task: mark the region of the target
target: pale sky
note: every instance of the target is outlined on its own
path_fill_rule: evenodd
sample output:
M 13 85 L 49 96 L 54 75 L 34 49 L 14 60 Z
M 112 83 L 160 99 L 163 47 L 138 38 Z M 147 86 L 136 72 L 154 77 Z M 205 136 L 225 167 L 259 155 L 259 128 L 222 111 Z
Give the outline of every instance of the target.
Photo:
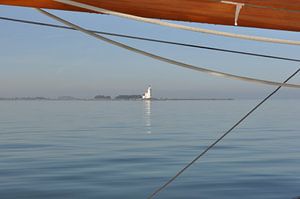
M 129 94 L 141 94 L 149 84 L 153 87 L 154 97 L 204 97 L 262 98 L 275 87 L 248 83 L 211 76 L 157 61 L 127 51 L 87 36 L 75 31 L 63 30 L 45 27 L 41 27 L 10 22 L 0 21 L 0 97 L 42 96 L 51 97 L 63 96 L 67 95 L 81 97 L 92 97 L 98 94 L 108 95 Z M 49 11 L 82 26 L 88 28 L 103 31 L 134 35 L 194 44 L 282 56 L 299 59 L 300 46 L 294 46 L 247 41 L 179 30 L 127 20 L 111 16 L 71 12 Z M 199 66 L 235 74 L 276 81 L 281 81 L 285 79 L 299 67 L 300 63 L 245 56 L 183 47 L 179 47 L 161 44 L 109 37 L 141 49 L 164 56 Z M 295 32 L 279 31 L 221 26 L 192 23 L 183 23 L 187 25 L 245 34 L 294 40 L 300 40 L 300 34 Z M 50 23 L 58 23 L 30 8 L 0 6 L 0 16 L 18 18 Z M 277 97 L 300 98 L 300 92 L 296 89 L 283 89 Z M 300 74 L 290 82 L 300 84 Z

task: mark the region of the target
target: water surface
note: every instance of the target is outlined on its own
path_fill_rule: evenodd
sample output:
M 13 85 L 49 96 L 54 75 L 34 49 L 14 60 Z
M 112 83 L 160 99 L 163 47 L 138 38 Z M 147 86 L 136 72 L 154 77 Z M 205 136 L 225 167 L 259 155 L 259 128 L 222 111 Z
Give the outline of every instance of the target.
M 232 101 L 154 101 L 150 102 L 136 101 L 0 101 L 0 198 L 132 198 L 145 198 L 153 191 L 198 154 L 209 144 L 226 130 L 253 106 L 258 102 L 254 100 L 236 100 Z M 231 199 L 290 199 L 300 196 L 300 102 L 295 100 L 272 100 L 256 112 L 217 146 L 174 182 L 170 187 L 160 194 L 160 198 L 191 198 L 210 199 L 214 198 Z

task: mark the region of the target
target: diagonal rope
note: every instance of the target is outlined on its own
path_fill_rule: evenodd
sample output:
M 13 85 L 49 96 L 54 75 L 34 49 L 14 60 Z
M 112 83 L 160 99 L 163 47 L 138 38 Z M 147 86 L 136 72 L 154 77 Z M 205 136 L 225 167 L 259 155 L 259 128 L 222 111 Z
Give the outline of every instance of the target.
M 149 196 L 149 199 L 153 198 L 164 189 L 178 177 L 193 164 L 204 155 L 218 143 L 241 123 L 257 109 L 278 91 L 282 87 L 290 86 L 299 87 L 299 85 L 287 84 L 286 83 L 300 71 L 300 68 L 286 80 L 282 83 L 272 82 L 250 78 L 238 76 L 233 75 L 219 72 L 203 68 L 200 68 L 173 60 L 162 57 L 128 46 L 123 44 L 106 38 L 96 34 L 90 31 L 73 24 L 60 18 L 41 9 L 37 8 L 36 10 L 50 17 L 82 32 L 89 35 L 101 40 L 105 41 L 109 43 L 131 51 L 159 60 L 169 63 L 177 65 L 183 67 L 193 69 L 199 71 L 208 73 L 214 75 L 231 77 L 231 78 L 257 82 L 258 83 L 263 83 L 263 82 L 274 85 L 278 85 L 278 88 L 270 94 L 256 106 L 251 110 L 241 119 L 218 139 L 199 155 L 173 177 L 169 181 L 159 188 Z
M 248 117 L 263 104 L 276 93 L 277 93 L 282 86 L 297 74 L 300 70 L 300 68 L 289 77 L 276 89 L 265 98 L 258 104 L 252 109 L 243 117 L 237 122 L 219 138 L 210 145 L 201 153 L 189 163 L 175 175 L 171 178 L 164 184 L 152 193 L 148 198 L 148 199 L 152 199 L 155 197 L 169 185 L 174 181 L 185 171 L 191 166 L 198 160 L 202 157 L 210 150 L 215 146 L 226 136 L 231 132 Z
M 227 78 L 239 80 L 248 82 L 257 83 L 275 86 L 279 86 L 283 83 L 271 81 L 252 78 L 248 77 L 240 76 L 222 72 L 217 71 L 199 67 L 181 62 L 171 59 L 170 59 L 150 53 L 124 44 L 107 38 L 94 33 L 81 27 L 67 21 L 56 16 L 41 9 L 37 8 L 36 9 L 36 10 L 47 16 L 79 31 L 98 39 L 119 47 L 151 58 L 167 63 L 185 68 L 186 68 L 200 72 L 206 73 L 213 76 L 225 77 Z M 300 88 L 300 85 L 296 84 L 285 84 L 284 87 L 296 88 Z
M 123 18 L 125 18 L 142 22 L 150 23 L 173 28 L 191 31 L 195 32 L 199 32 L 209 34 L 228 37 L 241 39 L 258 41 L 262 42 L 266 42 L 283 44 L 296 45 L 300 45 L 300 41 L 287 40 L 283 39 L 279 39 L 263 37 L 246 35 L 240 34 L 231 33 L 207 29 L 195 27 L 193 27 L 177 24 L 167 22 L 155 19 L 153 19 L 127 14 L 122 13 L 109 10 L 78 2 L 70 0 L 52 0 L 54 1 L 73 6 L 93 11 L 106 14 Z
M 232 50 L 207 46 L 184 43 L 183 43 L 172 41 L 162 40 L 150 38 L 142 37 L 135 36 L 115 33 L 92 30 L 89 29 L 89 31 L 99 34 L 131 39 L 145 41 L 160 43 L 172 45 L 188 47 L 192 48 L 196 48 L 215 51 L 230 53 L 245 55 L 250 56 L 251 56 L 274 59 L 287 61 L 300 62 L 300 59 L 290 58 L 264 54 L 254 53 L 243 51 Z M 64 29 L 72 30 L 76 30 L 76 29 L 66 26 L 59 25 L 28 20 L 4 17 L 0 17 L 0 20 L 9 21 L 28 24 L 35 25 L 50 27 Z

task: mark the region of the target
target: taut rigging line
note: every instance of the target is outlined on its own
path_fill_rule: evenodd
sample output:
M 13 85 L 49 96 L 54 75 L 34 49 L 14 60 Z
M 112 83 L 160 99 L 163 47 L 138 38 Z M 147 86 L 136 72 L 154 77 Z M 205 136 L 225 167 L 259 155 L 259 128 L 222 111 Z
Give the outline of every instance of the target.
M 79 31 L 97 39 L 101 40 L 113 45 L 142 55 L 154 59 L 167 63 L 189 69 L 208 74 L 214 76 L 224 77 L 237 80 L 268 85 L 279 86 L 281 85 L 285 87 L 296 88 L 300 88 L 300 84 L 286 84 L 282 85 L 282 83 L 278 82 L 247 77 L 236 75 L 231 74 L 218 71 L 192 65 L 181 62 L 171 59 L 170 59 L 141 50 L 124 44 L 107 38 L 92 32 L 79 26 L 67 21 L 52 14 L 41 9 L 37 8 L 36 9 L 36 10 L 45 15 L 53 19 L 73 28 Z
M 233 38 L 256 41 L 273 43 L 282 44 L 296 45 L 300 45 L 300 41 L 289 40 L 283 39 L 279 39 L 266 37 L 254 36 L 226 32 L 208 29 L 196 27 L 187 26 L 168 22 L 159 20 L 157 19 L 153 19 L 122 13 L 105 9 L 86 4 L 71 0 L 52 0 L 54 1 L 73 6 L 93 11 L 119 17 L 133 20 L 141 22 L 154 24 L 167 27 L 184 30 L 203 33 Z
M 281 60 L 287 61 L 300 62 L 300 59 L 290 58 L 271 55 L 264 54 L 254 53 L 243 51 L 232 50 L 207 46 L 184 43 L 183 43 L 172 41 L 162 40 L 150 38 L 141 37 L 129 35 L 107 32 L 92 30 L 88 30 L 90 31 L 99 34 L 125 38 L 137 40 L 167 44 L 193 48 L 197 48 L 202 49 L 216 51 L 230 53 L 251 56 L 266 58 Z M 29 24 L 43 26 L 57 28 L 73 30 L 77 30 L 73 28 L 66 26 L 53 24 L 34 21 L 28 20 L 19 19 L 4 17 L 0 17 L 0 20 L 10 21 L 15 22 Z
M 256 110 L 270 98 L 281 89 L 284 84 L 286 83 L 297 74 L 300 70 L 300 67 L 299 69 L 287 78 L 284 82 L 265 98 L 247 113 L 238 121 L 228 130 L 220 137 L 211 144 L 202 152 L 195 158 L 179 171 L 165 183 L 153 192 L 148 198 L 148 199 L 152 199 L 155 197 L 169 185 L 174 181 L 185 171 L 197 161 L 202 157 L 210 150 L 214 147 L 224 138 L 238 126 Z
M 164 184 L 152 193 L 148 198 L 151 199 L 155 197 L 159 193 L 169 185 L 186 170 L 191 166 L 204 155 L 215 146 L 224 138 L 238 126 L 256 110 L 283 87 L 289 86 L 298 87 L 300 85 L 286 84 L 286 83 L 300 71 L 300 68 L 282 83 L 266 81 L 267 80 L 261 80 L 233 75 L 207 69 L 198 67 L 169 59 L 156 55 L 137 49 L 115 41 L 111 40 L 80 27 L 67 21 L 56 16 L 41 9 L 37 8 L 37 10 L 43 14 L 63 23 L 73 28 L 86 34 L 96 38 L 114 45 L 149 57 L 165 62 L 186 68 L 187 68 L 219 76 L 219 75 L 230 78 L 259 83 L 275 85 L 279 86 L 258 104 L 246 114 L 219 138 L 210 145 L 201 153 L 189 163 L 174 176 Z

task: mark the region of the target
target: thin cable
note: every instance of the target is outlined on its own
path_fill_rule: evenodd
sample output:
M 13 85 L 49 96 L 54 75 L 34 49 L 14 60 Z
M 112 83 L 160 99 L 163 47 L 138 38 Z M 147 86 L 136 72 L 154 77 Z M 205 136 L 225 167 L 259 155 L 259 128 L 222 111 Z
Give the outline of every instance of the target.
M 264 99 L 252 109 L 243 117 L 237 122 L 228 130 L 219 138 L 210 145 L 200 154 L 189 163 L 175 175 L 171 178 L 164 184 L 152 193 L 148 198 L 148 199 L 152 199 L 153 198 L 164 189 L 169 185 L 186 170 L 191 166 L 204 155 L 217 144 L 226 136 L 248 117 L 257 109 L 271 97 L 287 82 L 297 74 L 300 70 L 300 68 L 295 72 L 282 83 L 282 85 L 281 85 L 271 93 Z
M 56 16 L 41 9 L 37 8 L 36 9 L 36 10 L 45 15 L 66 25 L 76 29 L 77 30 L 81 32 L 108 43 L 119 47 L 151 58 L 167 63 L 185 68 L 186 68 L 200 72 L 209 74 L 209 75 L 229 78 L 248 82 L 257 83 L 275 86 L 279 86 L 283 83 L 271 81 L 241 76 L 231 74 L 217 71 L 199 67 L 181 62 L 171 59 L 170 59 L 150 53 L 124 44 L 107 38 L 94 33 L 74 24 Z M 287 87 L 296 88 L 300 88 L 300 85 L 296 84 L 286 84 L 283 86 Z
M 123 18 L 125 18 L 142 22 L 150 23 L 173 28 L 191 31 L 195 32 L 199 32 L 209 34 L 228 37 L 249 40 L 264 42 L 276 43 L 280 44 L 299 45 L 300 45 L 300 41 L 287 40 L 283 39 L 279 39 L 263 37 L 246 35 L 240 34 L 230 33 L 226 32 L 207 29 L 195 27 L 193 27 L 177 24 L 167 22 L 155 19 L 153 19 L 127 14 L 122 13 L 104 9 L 86 4 L 77 2 L 70 0 L 52 0 L 54 1 L 73 6 L 93 11 L 106 14 Z
M 156 59 L 163 60 L 166 62 L 175 64 L 184 67 L 204 72 L 205 71 L 217 75 L 221 75 L 219 74 L 210 70 L 199 68 L 189 65 L 172 60 L 168 59 L 155 55 L 139 50 L 115 41 L 106 38 L 91 32 L 73 24 L 60 18 L 45 11 L 41 9 L 35 9 L 41 13 L 63 23 L 89 35 L 102 40 L 110 43 L 117 46 L 145 55 Z M 300 71 L 300 69 L 299 69 L 283 83 L 280 83 L 279 87 L 274 91 L 266 98 L 253 109 L 248 113 L 237 123 L 229 130 L 222 136 L 203 152 L 195 159 L 183 169 L 175 176 L 169 181 L 157 190 L 152 194 L 151 194 L 149 198 L 153 198 L 154 197 L 172 182 L 182 173 L 188 168 L 202 156 L 213 147 L 220 141 L 237 126 L 253 112 L 261 105 L 279 90 L 282 86 L 287 86 L 286 82 L 294 76 Z
M 289 58 L 263 54 L 254 53 L 242 51 L 231 50 L 219 48 L 190 44 L 171 41 L 161 40 L 150 38 L 140 37 L 129 35 L 113 33 L 100 31 L 92 30 L 88 29 L 89 31 L 103 35 L 107 35 L 112 36 L 126 38 L 130 39 L 146 41 L 160 43 L 174 45 L 187 47 L 196 48 L 215 51 L 230 53 L 245 55 L 259 57 L 274 59 L 287 61 L 300 62 L 300 59 Z M 70 27 L 59 25 L 52 24 L 26 20 L 11 18 L 4 17 L 0 17 L 1 20 L 11 21 L 21 23 L 36 25 L 63 29 L 76 30 L 76 29 Z

